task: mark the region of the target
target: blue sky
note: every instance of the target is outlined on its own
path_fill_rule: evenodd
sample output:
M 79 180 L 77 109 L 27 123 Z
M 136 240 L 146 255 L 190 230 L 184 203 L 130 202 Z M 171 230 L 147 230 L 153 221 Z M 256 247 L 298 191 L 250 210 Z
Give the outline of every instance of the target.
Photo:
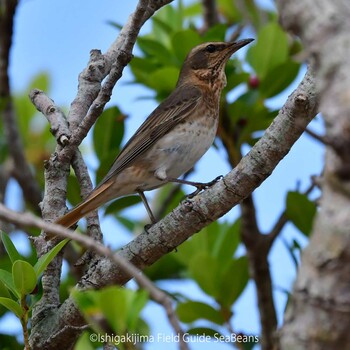
M 106 23 L 110 20 L 123 25 L 136 5 L 136 1 L 101 0 L 97 2 L 80 0 L 70 1 L 21 0 L 15 21 L 14 43 L 11 53 L 11 61 L 10 72 L 11 86 L 14 92 L 23 91 L 34 76 L 40 72 L 48 72 L 51 78 L 51 88 L 48 95 L 61 107 L 68 107 L 76 93 L 78 75 L 87 63 L 90 49 L 100 49 L 104 52 L 117 35 L 116 29 Z M 303 136 L 270 177 L 255 191 L 254 196 L 258 209 L 257 213 L 260 227 L 264 231 L 269 231 L 284 207 L 286 190 L 295 190 L 299 181 L 302 189 L 308 188 L 310 175 L 319 174 L 322 168 L 323 156 L 323 148 L 307 136 Z M 274 246 L 269 258 L 272 272 L 276 303 L 280 323 L 287 296 L 278 289 L 290 290 L 295 274 L 295 269 L 281 240 L 289 242 L 296 236 L 305 245 L 305 238 L 289 223 Z M 130 119 L 127 125 L 126 136 L 130 137 L 137 127 L 156 105 L 152 100 L 138 100 L 139 96 L 150 95 L 150 91 L 135 85 L 125 84 L 131 80 L 130 71 L 126 69 L 114 92 L 110 105 L 118 105 L 124 113 L 128 114 Z M 251 282 L 246 291 L 235 307 L 234 330 L 255 333 L 260 332 L 254 287 Z M 197 170 L 191 177 L 197 181 L 208 181 L 221 174 L 225 174 L 230 170 L 225 160 L 225 155 L 221 152 L 211 149 L 198 164 Z M 144 317 L 151 322 L 152 331 L 171 333 L 164 320 L 164 312 L 160 307 L 153 304 L 146 308 Z M 111 224 L 116 225 L 110 218 L 102 221 L 105 233 L 105 242 L 115 247 L 130 241 L 130 236 L 124 233 L 121 226 L 108 231 Z M 179 291 L 199 300 L 207 299 L 192 282 L 177 282 L 162 282 L 160 286 L 173 292 Z M 230 349 L 229 345 L 192 344 L 192 349 Z M 84 145 L 86 159 L 92 170 L 96 166 L 96 162 L 90 152 L 90 145 L 87 141 Z M 272 106 L 280 106 L 291 91 L 289 91 L 270 102 Z M 320 133 L 323 129 L 322 122 L 317 120 L 312 123 L 312 128 Z M 8 198 L 15 198 L 18 191 L 15 186 L 11 186 L 11 192 Z M 227 214 L 230 220 L 238 215 L 238 208 Z M 0 332 L 10 330 L 7 322 L 0 325 Z M 145 215 L 143 207 L 139 207 L 131 210 L 136 210 L 138 215 Z M 19 245 L 23 245 L 22 235 L 16 241 Z M 176 349 L 176 344 L 167 344 L 169 349 Z M 294 84 L 294 88 L 302 77 L 302 72 Z M 13 201 L 9 200 L 8 204 L 15 208 Z M 149 343 L 148 349 L 156 349 Z M 147 23 L 142 32 L 147 32 Z

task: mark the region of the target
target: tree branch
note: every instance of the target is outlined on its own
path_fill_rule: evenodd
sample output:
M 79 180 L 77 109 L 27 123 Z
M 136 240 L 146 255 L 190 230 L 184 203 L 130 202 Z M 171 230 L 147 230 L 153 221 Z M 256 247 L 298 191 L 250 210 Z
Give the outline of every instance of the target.
M 212 187 L 190 200 L 186 200 L 162 220 L 150 228 L 147 233 L 142 233 L 120 250 L 119 254 L 141 270 L 152 264 L 161 257 L 174 249 L 193 234 L 228 212 L 233 207 L 246 197 L 268 177 L 279 162 L 288 152 L 317 112 L 317 106 L 313 78 L 309 70 L 300 85 L 289 97 L 286 103 L 264 135 L 234 169 Z M 48 347 L 60 346 L 64 340 L 70 343 L 79 335 L 76 327 L 84 325 L 84 320 L 74 304 L 74 300 L 70 297 L 54 312 L 48 313 L 32 328 L 32 338 L 33 350 L 42 349 L 43 339 L 50 339 Z M 102 259 L 92 266 L 78 284 L 78 288 L 101 287 L 113 284 L 123 284 L 129 279 L 129 275 L 119 268 L 108 259 Z M 60 337 L 49 337 L 50 334 L 57 334 L 60 329 Z M 50 327 L 40 327 L 41 324 L 50 325 Z M 47 334 L 43 335 L 43 329 Z M 40 328 L 41 334 L 37 333 Z
M 173 327 L 175 332 L 180 335 L 180 348 L 185 350 L 189 348 L 184 340 L 184 333 L 182 330 L 172 305 L 172 301 L 168 295 L 154 285 L 152 281 L 146 276 L 142 274 L 140 270 L 133 265 L 120 254 L 116 254 L 109 248 L 89 237 L 74 232 L 59 225 L 48 223 L 36 217 L 30 213 L 18 213 L 6 208 L 3 204 L 0 203 L 0 218 L 8 221 L 22 227 L 35 227 L 62 238 L 67 238 L 75 241 L 84 247 L 99 254 L 100 256 L 108 259 L 114 264 L 116 268 L 121 268 L 128 278 L 134 278 L 140 288 L 142 288 L 149 292 L 151 298 L 158 303 L 163 306 L 167 314 L 170 323 Z
M 349 103 L 350 79 L 349 66 L 350 62 L 349 23 L 350 9 L 349 2 L 345 0 L 334 1 L 320 0 L 316 3 L 311 0 L 300 2 L 279 0 L 280 19 L 283 26 L 301 38 L 308 58 L 314 65 L 316 80 L 320 98 L 320 110 L 325 120 L 327 138 L 337 141 L 337 148 L 327 147 L 322 189 L 323 193 L 320 202 L 320 208 L 315 219 L 309 246 L 304 250 L 301 264 L 281 333 L 281 348 L 286 349 L 339 349 L 350 344 L 349 324 L 350 292 L 349 286 L 350 274 L 350 229 L 350 192 L 349 188 L 350 170 L 350 107 Z
M 219 17 L 216 4 L 216 0 L 202 0 L 202 4 L 204 15 L 205 28 L 204 29 L 205 31 L 218 23 L 219 23 Z
M 9 54 L 12 42 L 13 24 L 13 20 L 17 6 L 18 1 L 14 0 L 11 0 L 0 3 L 0 98 L 2 103 L 1 112 L 4 126 L 4 130 L 8 146 L 9 151 L 16 165 L 13 174 L 17 180 L 23 192 L 25 198 L 33 207 L 38 214 L 39 210 L 38 204 L 41 202 L 42 197 L 40 189 L 34 177 L 26 160 L 23 146 L 18 128 L 14 107 L 12 101 L 8 74 L 9 60 Z
M 250 268 L 251 275 L 255 283 L 262 330 L 261 331 L 261 348 L 264 350 L 269 350 L 274 348 L 275 340 L 275 334 L 277 327 L 277 316 L 273 297 L 272 280 L 268 260 L 268 256 L 270 249 L 269 241 L 267 236 L 262 234 L 258 227 L 256 219 L 256 211 L 252 196 L 250 195 L 241 202 L 241 223 L 241 235 L 242 241 L 246 247 Z

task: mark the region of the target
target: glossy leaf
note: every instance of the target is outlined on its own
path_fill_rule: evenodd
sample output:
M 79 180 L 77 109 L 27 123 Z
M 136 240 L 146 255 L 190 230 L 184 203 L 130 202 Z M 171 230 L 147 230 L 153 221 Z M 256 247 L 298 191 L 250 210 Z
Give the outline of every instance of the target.
M 14 261 L 12 268 L 12 273 L 14 285 L 18 293 L 22 296 L 29 294 L 33 291 L 36 286 L 37 282 L 37 276 L 35 271 L 32 265 L 25 261 L 21 260 Z
M 218 233 L 215 241 L 212 248 L 212 253 L 223 265 L 232 260 L 234 254 L 237 249 L 240 242 L 240 220 L 236 220 L 235 224 L 220 224 L 221 229 Z
M 39 277 L 49 264 L 54 258 L 69 241 L 69 239 L 64 239 L 55 246 L 48 252 L 47 253 L 40 257 L 34 266 L 34 270 L 36 274 L 37 278 Z
M 23 311 L 20 306 L 17 302 L 11 299 L 3 297 L 0 297 L 0 304 L 2 305 L 12 312 L 19 318 L 21 318 Z
M 85 331 L 84 331 L 77 341 L 74 347 L 74 350 L 92 350 L 97 349 L 91 344 L 93 344 L 89 336 L 89 332 Z
M 191 49 L 195 46 L 203 42 L 203 40 L 198 33 L 193 30 L 187 29 L 188 30 L 179 31 L 174 34 L 171 39 L 172 47 L 173 47 L 173 51 L 178 60 L 179 64 L 183 65 L 182 64 Z
M 185 7 L 183 11 L 185 17 L 191 17 L 200 16 L 202 13 L 202 7 L 200 3 L 198 2 L 194 3 L 193 3 Z
M 190 273 L 192 277 L 198 284 L 205 293 L 214 297 L 217 297 L 219 288 L 218 281 L 220 278 L 219 274 L 221 267 L 218 261 L 207 253 L 202 252 L 197 254 L 190 260 L 189 269 Z
M 236 3 L 231 0 L 218 0 L 218 8 L 220 13 L 225 17 L 229 24 L 239 22 L 241 17 L 241 13 L 238 10 L 235 4 Z
M 265 98 L 273 97 L 284 90 L 294 81 L 297 76 L 298 72 L 299 72 L 300 64 L 292 61 L 288 61 L 283 63 L 268 71 L 265 77 L 261 82 L 259 86 L 259 91 L 262 97 Z
M 131 232 L 133 232 L 137 226 L 137 222 L 136 224 L 135 220 L 130 220 L 130 219 L 118 214 L 115 214 L 115 218 L 128 230 Z
M 1 239 L 5 247 L 7 253 L 10 258 L 10 259 L 13 264 L 16 260 L 20 260 L 24 258 L 19 254 L 19 253 L 8 235 L 4 232 L 1 229 Z
M 144 38 L 140 37 L 137 42 L 139 47 L 143 52 L 144 54 L 161 63 L 166 65 L 170 64 L 173 60 L 173 55 L 169 49 L 163 45 L 163 44 L 156 40 L 143 37 Z
M 203 37 L 202 41 L 206 42 L 213 41 L 225 41 L 225 38 L 228 26 L 224 23 L 219 23 L 221 24 L 217 24 L 207 30 Z
M 0 269 L 0 279 L 7 288 L 18 298 L 20 298 L 20 295 L 15 286 L 12 275 L 10 272 Z
M 128 289 L 113 286 L 102 289 L 98 291 L 88 291 L 82 292 L 74 290 L 73 295 L 80 309 L 90 322 L 94 322 L 94 316 L 100 319 L 102 314 L 116 334 L 122 334 L 127 331 L 132 332 L 136 331 L 139 324 L 140 313 L 148 300 L 147 293 L 143 291 L 135 291 Z
M 307 196 L 298 192 L 288 192 L 286 202 L 286 214 L 287 216 L 299 230 L 307 236 L 309 236 L 311 232 L 315 215 L 317 210 L 315 203 L 309 200 Z
M 150 73 L 149 76 L 148 86 L 158 92 L 166 92 L 166 94 L 168 94 L 175 88 L 177 81 L 179 73 L 179 71 L 177 68 L 170 66 L 167 66 L 160 68 L 155 71 Z
M 187 329 L 187 333 L 195 335 L 195 336 L 200 335 L 206 335 L 212 337 L 212 338 L 219 337 L 221 336 L 220 332 L 217 331 L 217 330 L 207 327 L 196 327 L 188 330 Z
M 241 257 L 233 260 L 225 267 L 223 267 L 223 272 L 221 277 L 220 286 L 219 288 L 220 292 L 217 298 L 219 303 L 229 309 L 233 304 L 243 292 L 249 280 L 248 262 L 246 256 Z
M 128 329 L 132 331 L 136 331 L 138 326 L 139 317 L 141 312 L 145 306 L 148 300 L 148 293 L 144 290 L 140 290 L 138 291 L 131 291 L 132 295 L 132 299 L 130 302 L 130 309 L 128 313 Z
M 98 185 L 107 174 L 120 150 L 116 149 L 114 151 L 110 151 L 110 153 L 106 155 L 102 158 L 100 160 L 100 165 L 97 170 L 96 173 L 96 182 Z
M 0 295 L 1 297 L 10 298 L 11 300 L 11 295 L 8 288 L 5 285 L 1 279 L 0 280 Z
M 112 152 L 117 155 L 124 133 L 124 117 L 116 106 L 110 108 L 106 109 L 98 119 L 94 127 L 93 132 L 93 138 L 94 148 L 98 157 L 100 161 Z
M 171 253 L 165 255 L 156 262 L 150 266 L 145 269 L 145 274 L 153 281 L 165 279 L 173 279 L 180 278 L 181 274 L 186 271 L 185 267 L 176 256 L 177 253 Z
M 286 33 L 283 31 L 277 23 L 269 23 L 259 31 L 257 41 L 249 47 L 247 54 L 247 60 L 262 81 L 266 77 L 267 73 L 276 67 L 284 63 L 288 60 L 288 41 Z
M 140 83 L 145 85 L 148 86 L 149 78 L 149 74 L 159 68 L 159 63 L 155 62 L 152 60 L 139 57 L 134 57 L 130 63 L 130 67 L 137 83 Z
M 225 321 L 221 313 L 217 310 L 211 306 L 202 302 L 190 301 L 178 304 L 176 311 L 180 321 L 187 323 L 191 323 L 197 320 L 201 319 L 205 319 L 217 324 L 222 325 Z
M 74 206 L 80 203 L 82 200 L 80 193 L 80 185 L 76 177 L 72 174 L 70 174 L 68 178 L 67 193 L 67 198 L 72 205 Z
M 114 214 L 124 209 L 135 205 L 141 202 L 141 198 L 137 195 L 132 195 L 134 196 L 128 196 L 120 198 L 114 201 L 109 205 L 107 207 L 105 213 L 105 215 L 110 214 Z

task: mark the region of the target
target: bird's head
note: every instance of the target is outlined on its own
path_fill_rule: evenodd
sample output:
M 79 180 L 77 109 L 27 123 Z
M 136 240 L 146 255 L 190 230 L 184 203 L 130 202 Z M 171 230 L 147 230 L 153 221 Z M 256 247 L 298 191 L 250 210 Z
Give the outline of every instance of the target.
M 210 82 L 215 80 L 224 74 L 225 65 L 228 60 L 234 53 L 254 40 L 255 39 L 244 39 L 236 42 L 209 42 L 198 45 L 192 49 L 186 58 L 180 73 L 178 84 L 180 84 L 191 78 L 196 77 L 201 80 Z

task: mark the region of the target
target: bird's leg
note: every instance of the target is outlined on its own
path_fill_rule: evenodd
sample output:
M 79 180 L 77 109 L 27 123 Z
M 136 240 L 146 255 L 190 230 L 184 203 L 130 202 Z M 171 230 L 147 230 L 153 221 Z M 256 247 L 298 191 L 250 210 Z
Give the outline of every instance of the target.
M 152 223 L 152 225 L 156 223 L 157 221 L 154 216 L 146 198 L 143 191 L 139 190 L 135 191 L 138 193 L 141 198 L 144 205 L 146 209 Z M 149 228 L 151 227 L 148 225 L 145 226 L 145 228 L 147 232 L 147 228 Z M 147 227 L 146 229 L 146 226 L 149 226 Z
M 189 181 L 188 180 L 173 178 L 167 178 L 166 181 L 169 182 L 179 183 L 182 184 L 189 185 L 193 186 L 197 188 L 197 190 L 187 196 L 188 198 L 192 198 L 198 194 L 199 192 L 212 186 L 224 176 L 220 175 L 213 180 L 209 182 L 205 183 Z

